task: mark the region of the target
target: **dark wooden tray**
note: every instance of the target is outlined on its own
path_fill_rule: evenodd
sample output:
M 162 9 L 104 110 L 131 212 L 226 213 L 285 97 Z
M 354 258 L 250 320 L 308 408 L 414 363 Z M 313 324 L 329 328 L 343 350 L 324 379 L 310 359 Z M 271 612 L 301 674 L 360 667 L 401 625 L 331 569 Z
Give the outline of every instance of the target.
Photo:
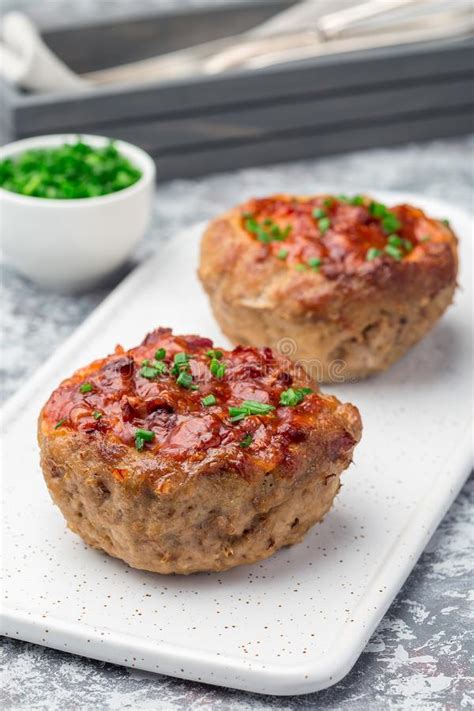
M 97 133 L 128 140 L 145 148 L 157 161 L 159 179 L 203 173 L 435 137 L 466 133 L 472 130 L 474 113 L 473 43 L 469 40 L 402 46 L 320 58 L 254 72 L 237 72 L 218 77 L 192 79 L 134 87 L 116 86 L 91 89 L 81 93 L 30 95 L 3 85 L 3 136 L 8 140 L 44 133 L 64 132 Z M 79 73 L 138 59 L 245 30 L 293 3 L 286 0 L 272 0 L 210 8 L 137 15 L 133 17 L 44 28 L 43 37 L 56 53 Z

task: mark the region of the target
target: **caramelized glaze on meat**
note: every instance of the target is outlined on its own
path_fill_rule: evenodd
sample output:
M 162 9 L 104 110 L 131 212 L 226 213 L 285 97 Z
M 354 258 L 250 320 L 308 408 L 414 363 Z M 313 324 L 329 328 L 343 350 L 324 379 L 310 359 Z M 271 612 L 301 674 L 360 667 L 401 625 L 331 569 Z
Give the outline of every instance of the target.
M 153 441 L 144 443 L 144 452 L 181 461 L 200 461 L 210 448 L 220 448 L 234 454 L 234 458 L 269 470 L 284 459 L 292 443 L 304 441 L 318 419 L 335 410 L 338 404 L 337 399 L 312 392 L 298 406 L 283 406 L 279 404 L 281 393 L 291 387 L 308 386 L 307 379 L 297 375 L 288 360 L 274 356 L 269 348 L 258 349 L 238 347 L 231 351 L 221 350 L 222 356 L 218 362 L 226 368 L 223 377 L 217 377 L 210 371 L 212 340 L 193 336 L 174 336 L 169 329 L 158 329 L 149 335 L 141 345 L 126 352 L 119 346 L 116 353 L 79 371 L 55 390 L 44 409 L 43 421 L 50 434 L 60 438 L 65 431 L 77 431 L 99 436 L 134 447 L 137 430 L 143 429 L 154 433 Z M 274 406 L 274 410 L 265 415 L 253 415 L 235 423 L 230 420 L 229 407 L 239 407 L 245 401 L 254 401 Z M 189 356 L 188 372 L 192 377 L 192 389 L 178 385 L 176 373 L 172 374 L 174 358 L 180 352 Z M 148 378 L 143 375 L 143 364 L 152 366 L 156 350 L 165 349 L 166 374 Z M 208 407 L 202 403 L 204 397 L 213 394 L 217 402 Z M 347 447 L 352 447 L 354 443 L 349 436 Z M 248 436 L 253 439 L 245 446 Z
M 242 229 L 247 231 L 251 239 L 262 242 L 259 258 L 277 257 L 282 250 L 288 253 L 281 261 L 291 268 L 303 265 L 310 267 L 310 261 L 316 259 L 322 261 L 317 271 L 332 279 L 344 274 L 353 274 L 362 268 L 367 269 L 369 249 L 379 250 L 378 260 L 393 261 L 394 257 L 385 251 L 394 236 L 400 237 L 400 256 L 402 260 L 412 261 L 420 258 L 421 254 L 432 252 L 432 243 L 449 242 L 446 231 L 440 229 L 439 221 L 428 218 L 421 209 L 405 204 L 392 207 L 387 211 L 397 219 L 384 222 L 383 216 L 378 215 L 375 201 L 365 197 L 357 196 L 357 204 L 332 196 L 319 195 L 312 198 L 304 199 L 282 195 L 249 201 L 240 208 Z M 255 220 L 271 241 L 267 242 L 247 228 L 249 218 Z M 281 233 L 272 238 L 272 229 L 276 225 Z M 391 226 L 396 229 L 386 229 L 384 225 Z

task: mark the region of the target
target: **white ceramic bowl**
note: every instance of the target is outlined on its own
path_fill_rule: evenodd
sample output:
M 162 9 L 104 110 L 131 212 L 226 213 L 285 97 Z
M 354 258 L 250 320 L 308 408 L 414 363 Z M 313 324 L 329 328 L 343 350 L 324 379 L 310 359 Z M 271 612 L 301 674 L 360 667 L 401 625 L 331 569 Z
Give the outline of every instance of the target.
M 152 158 L 141 149 L 123 141 L 116 141 L 117 149 L 142 172 L 141 178 L 133 185 L 120 191 L 103 196 L 77 199 L 47 199 L 20 195 L 0 188 L 0 231 L 3 255 L 20 272 L 43 287 L 65 292 L 86 289 L 119 267 L 128 257 L 147 229 L 152 214 L 155 168 Z M 57 134 L 26 139 L 11 143 L 0 149 L 0 159 L 17 155 L 31 149 L 55 146 L 77 140 L 77 134 Z M 81 134 L 81 139 L 93 146 L 99 147 L 109 142 L 108 138 Z

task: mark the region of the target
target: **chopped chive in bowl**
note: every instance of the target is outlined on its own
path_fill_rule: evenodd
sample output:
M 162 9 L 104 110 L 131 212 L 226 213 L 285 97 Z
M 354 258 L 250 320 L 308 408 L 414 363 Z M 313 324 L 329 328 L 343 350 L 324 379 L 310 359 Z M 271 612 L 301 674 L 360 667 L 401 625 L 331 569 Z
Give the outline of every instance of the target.
M 78 139 L 75 143 L 66 143 L 62 145 L 27 150 L 17 156 L 0 159 L 0 187 L 7 191 L 31 197 L 62 200 L 67 199 L 78 199 L 103 196 L 128 188 L 141 178 L 142 172 L 136 167 L 117 149 L 112 141 L 103 147 L 94 147 Z

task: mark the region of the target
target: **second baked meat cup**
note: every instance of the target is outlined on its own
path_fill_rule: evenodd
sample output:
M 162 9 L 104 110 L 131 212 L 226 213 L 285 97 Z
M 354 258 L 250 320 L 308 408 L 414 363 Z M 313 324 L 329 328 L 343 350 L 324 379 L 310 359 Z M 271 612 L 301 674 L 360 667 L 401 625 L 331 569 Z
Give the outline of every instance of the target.
M 403 204 L 391 208 L 366 196 L 357 195 L 352 197 L 327 195 L 308 197 L 278 195 L 267 198 L 254 199 L 217 218 L 209 225 L 202 240 L 199 276 L 209 296 L 215 316 L 225 334 L 234 342 L 257 346 L 268 345 L 298 361 L 313 378 L 324 382 L 360 378 L 386 369 L 427 333 L 451 302 L 456 287 L 457 265 L 457 239 L 447 223 L 427 216 L 421 209 Z

